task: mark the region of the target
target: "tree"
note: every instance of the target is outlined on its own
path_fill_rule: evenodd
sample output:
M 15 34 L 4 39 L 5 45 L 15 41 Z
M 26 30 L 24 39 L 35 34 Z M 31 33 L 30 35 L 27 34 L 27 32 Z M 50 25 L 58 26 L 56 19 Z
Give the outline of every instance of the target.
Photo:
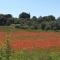
M 6 25 L 9 25 L 13 23 L 13 18 L 11 14 L 7 14 L 4 16 L 6 20 Z
M 56 20 L 56 21 L 60 22 L 60 18 L 59 16 Z
M 12 18 L 12 15 L 10 14 L 6 14 L 5 17 L 8 18 Z
M 48 21 L 55 21 L 55 17 L 52 15 L 50 15 L 47 17 Z
M 19 24 L 19 20 L 21 20 L 17 18 L 13 18 L 13 24 Z
M 27 12 L 22 12 L 19 16 L 19 18 L 25 18 L 23 19 L 28 18 L 30 19 L 30 14 L 26 13 Z
M 48 21 L 47 18 L 47 16 L 43 16 L 45 17 L 42 17 L 42 21 Z
M 41 29 L 44 30 L 45 30 L 46 24 L 47 23 L 43 22 L 41 24 Z
M 60 30 L 60 22 L 57 21 L 53 21 L 51 24 L 51 29 L 54 30 Z
M 41 17 L 43 16 L 39 16 L 37 20 L 39 24 L 40 23 L 41 23 L 43 18 Z
M 4 16 L 6 15 L 1 14 L 0 17 L 0 25 L 5 25 L 7 20 L 6 19 Z
M 9 25 L 13 23 L 12 22 L 13 19 L 11 14 L 5 14 L 7 15 L 1 14 L 0 15 L 0 25 L 3 26 Z
M 50 16 L 45 16 L 43 17 L 43 21 L 55 21 L 55 17 L 52 15 L 48 15 Z
M 31 19 L 34 21 L 37 21 L 37 17 L 35 16 L 34 15 Z

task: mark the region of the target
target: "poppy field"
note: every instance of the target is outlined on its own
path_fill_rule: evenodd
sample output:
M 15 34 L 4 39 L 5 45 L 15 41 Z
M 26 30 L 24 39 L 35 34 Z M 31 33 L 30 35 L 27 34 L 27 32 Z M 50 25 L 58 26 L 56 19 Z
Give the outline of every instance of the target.
M 15 32 L 13 33 L 12 42 L 12 47 L 18 49 L 25 49 L 23 48 L 28 49 L 30 50 L 31 48 L 31 50 L 37 48 L 49 48 L 60 47 L 60 33 L 56 32 Z
M 4 57 L 4 59 L 0 58 L 3 60 L 8 56 L 9 57 L 8 60 L 60 60 L 60 33 L 58 32 L 34 32 L 22 31 L 20 32 L 0 32 L 0 44 L 1 50 L 0 48 L 0 56 Z M 3 55 L 7 54 L 5 57 L 1 55 L 1 52 L 7 52 L 5 51 L 6 50 L 9 52 L 7 53 L 2 53 Z M 5 42 L 6 41 L 9 40 L 9 42 L 6 43 L 9 43 L 10 42 L 10 44 L 6 44 L 6 46 L 4 46 Z M 8 49 L 3 48 L 5 47 Z M 4 49 L 3 51 L 1 49 Z

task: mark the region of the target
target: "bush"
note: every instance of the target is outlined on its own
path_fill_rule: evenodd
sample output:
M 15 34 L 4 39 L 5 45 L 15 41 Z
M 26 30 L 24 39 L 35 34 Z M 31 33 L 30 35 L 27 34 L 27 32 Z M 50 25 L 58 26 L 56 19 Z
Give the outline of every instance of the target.
M 15 28 L 20 28 L 20 24 L 15 24 Z
M 16 28 L 24 29 L 28 29 L 30 27 L 27 25 L 16 24 L 15 27 Z

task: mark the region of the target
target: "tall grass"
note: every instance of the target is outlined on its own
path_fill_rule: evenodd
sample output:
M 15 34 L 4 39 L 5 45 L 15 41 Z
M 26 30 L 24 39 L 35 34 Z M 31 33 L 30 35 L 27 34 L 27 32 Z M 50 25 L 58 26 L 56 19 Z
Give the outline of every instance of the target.
M 60 51 L 56 51 L 55 49 L 51 50 L 52 49 L 38 49 L 40 50 L 35 50 L 31 51 L 25 50 L 18 51 L 14 54 L 13 58 L 15 59 L 13 60 L 60 60 Z

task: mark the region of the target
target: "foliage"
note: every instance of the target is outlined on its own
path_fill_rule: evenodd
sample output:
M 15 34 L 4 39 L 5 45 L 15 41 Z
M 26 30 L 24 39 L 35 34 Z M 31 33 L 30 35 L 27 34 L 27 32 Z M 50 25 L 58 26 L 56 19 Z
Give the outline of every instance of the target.
M 52 30 L 56 31 L 60 30 L 60 17 L 59 17 L 56 19 L 53 15 L 45 16 L 41 17 L 43 16 L 39 16 L 38 18 L 35 16 L 34 16 L 31 18 L 30 19 L 30 14 L 26 13 L 27 12 L 21 12 L 23 13 L 19 14 L 19 18 L 14 17 L 10 14 L 7 14 L 3 15 L 5 14 L 0 14 L 0 26 L 9 26 L 13 24 L 15 24 L 15 28 L 24 29 L 34 29 L 38 30 L 37 29 L 42 30 L 49 31 L 47 30 Z
M 19 18 L 25 18 L 23 19 L 27 18 L 30 18 L 30 14 L 26 13 L 27 12 L 22 12 L 19 16 Z
M 37 48 L 36 50 L 32 50 L 32 51 L 25 50 L 17 51 L 14 53 L 13 60 L 21 60 L 19 59 L 24 60 L 60 60 L 60 51 L 56 51 L 53 49 L 40 49 L 38 50 Z

